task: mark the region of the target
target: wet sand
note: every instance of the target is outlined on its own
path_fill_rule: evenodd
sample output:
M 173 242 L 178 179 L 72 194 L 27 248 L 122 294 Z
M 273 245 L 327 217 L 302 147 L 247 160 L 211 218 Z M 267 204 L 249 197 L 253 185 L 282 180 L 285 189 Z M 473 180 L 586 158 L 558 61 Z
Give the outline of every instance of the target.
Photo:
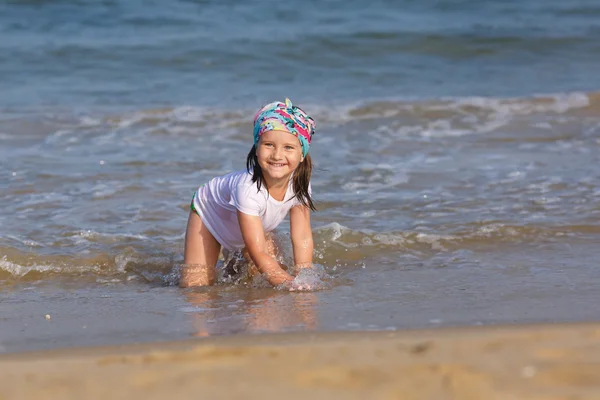
M 600 324 L 557 324 L 434 329 L 392 332 L 361 332 L 240 336 L 188 340 L 176 342 L 21 353 L 0 356 L 0 399 L 51 399 L 190 398 L 195 397 L 212 398 L 363 399 L 600 399 Z

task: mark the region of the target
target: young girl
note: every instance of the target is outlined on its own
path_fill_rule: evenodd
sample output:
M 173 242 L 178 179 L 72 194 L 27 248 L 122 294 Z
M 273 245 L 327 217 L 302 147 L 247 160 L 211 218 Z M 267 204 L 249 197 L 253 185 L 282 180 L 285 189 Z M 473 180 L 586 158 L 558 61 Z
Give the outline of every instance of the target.
M 312 170 L 312 162 L 308 153 L 315 126 L 314 120 L 287 98 L 285 102 L 273 102 L 260 109 L 254 117 L 254 144 L 247 157 L 246 169 L 215 178 L 199 188 L 193 198 L 186 231 L 184 258 L 184 265 L 181 271 L 180 287 L 212 285 L 216 278 L 216 264 L 221 247 L 230 251 L 243 248 L 258 269 L 273 286 L 283 286 L 293 290 L 308 289 L 293 283 L 293 277 L 276 261 L 269 233 L 277 227 L 289 213 L 294 262 L 297 268 L 312 266 L 313 240 L 310 222 L 310 212 L 315 209 L 311 195 L 310 179 Z

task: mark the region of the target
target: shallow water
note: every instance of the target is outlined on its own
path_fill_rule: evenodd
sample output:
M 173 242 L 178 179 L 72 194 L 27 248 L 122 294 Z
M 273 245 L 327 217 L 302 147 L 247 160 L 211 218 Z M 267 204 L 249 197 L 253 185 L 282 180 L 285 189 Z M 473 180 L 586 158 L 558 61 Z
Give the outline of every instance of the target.
M 73 2 L 19 1 L 0 4 L 0 72 L 3 76 L 0 108 L 0 350 L 11 351 L 62 346 L 180 338 L 201 335 L 316 330 L 396 329 L 426 326 L 599 319 L 594 306 L 600 299 L 593 287 L 598 268 L 600 227 L 600 79 L 597 75 L 600 10 L 590 1 L 491 5 L 438 2 L 372 2 L 367 11 L 356 1 L 315 8 L 309 5 L 297 14 L 285 2 L 273 8 L 254 2 L 175 2 L 169 7 L 131 2 Z M 319 124 L 311 151 L 317 167 L 312 184 L 319 211 L 313 215 L 317 260 L 331 277 L 331 290 L 296 294 L 232 285 L 185 291 L 175 288 L 189 201 L 196 187 L 214 176 L 242 168 L 249 148 L 252 113 L 264 102 L 287 95 L 309 112 Z M 270 58 L 258 56 L 268 47 Z M 286 238 L 285 223 L 278 234 Z

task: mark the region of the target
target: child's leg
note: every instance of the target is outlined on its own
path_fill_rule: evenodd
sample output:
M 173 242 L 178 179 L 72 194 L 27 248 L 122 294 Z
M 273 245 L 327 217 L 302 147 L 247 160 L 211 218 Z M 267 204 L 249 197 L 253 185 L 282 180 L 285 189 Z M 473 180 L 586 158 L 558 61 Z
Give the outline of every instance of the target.
M 184 261 L 184 265 L 181 270 L 181 275 L 179 283 L 179 287 L 201 286 L 210 285 L 214 283 L 216 279 L 216 265 L 221 246 L 216 240 L 204 224 L 196 212 L 191 211 L 188 220 L 185 240 Z

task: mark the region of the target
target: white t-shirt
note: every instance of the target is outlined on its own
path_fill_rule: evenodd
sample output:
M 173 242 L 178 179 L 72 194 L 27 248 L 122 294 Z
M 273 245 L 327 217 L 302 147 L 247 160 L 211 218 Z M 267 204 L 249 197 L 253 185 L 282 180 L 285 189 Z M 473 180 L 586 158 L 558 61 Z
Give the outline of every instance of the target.
M 245 247 L 237 216 L 237 209 L 247 215 L 260 216 L 265 233 L 274 230 L 285 218 L 290 209 L 295 206 L 301 204 L 295 196 L 291 178 L 283 201 L 278 201 L 269 195 L 263 183 L 259 192 L 256 183 L 252 182 L 252 176 L 246 169 L 215 178 L 199 188 L 194 197 L 193 202 L 195 208 L 205 225 L 219 243 L 228 250 L 233 250 Z

